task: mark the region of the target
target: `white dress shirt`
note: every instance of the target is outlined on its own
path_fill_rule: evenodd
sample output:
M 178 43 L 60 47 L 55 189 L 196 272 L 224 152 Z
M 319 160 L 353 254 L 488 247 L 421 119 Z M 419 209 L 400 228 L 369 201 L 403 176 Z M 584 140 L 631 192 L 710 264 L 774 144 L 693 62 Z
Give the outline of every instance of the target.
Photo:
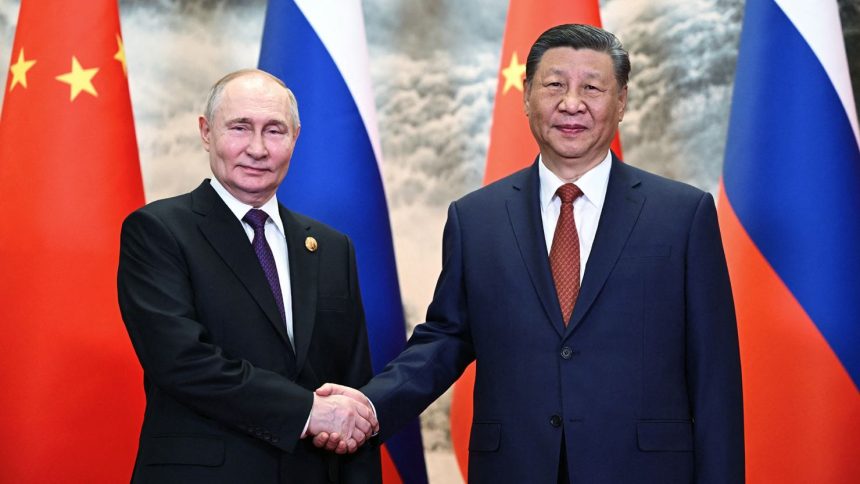
M 290 342 L 294 347 L 292 303 L 288 253 L 284 227 L 279 212 L 276 194 L 259 209 L 264 211 L 270 216 L 265 225 L 265 234 L 267 243 L 271 249 L 275 262 L 281 289 L 286 321 L 286 329 Z M 254 207 L 243 203 L 230 194 L 217 179 L 213 177 L 210 182 L 212 186 L 231 211 L 241 223 L 249 239 L 249 243 L 253 241 L 254 231 L 252 227 L 241 219 Z
M 579 179 L 572 181 L 584 194 L 575 200 L 573 205 L 574 219 L 580 244 L 580 282 L 584 275 L 587 263 L 594 241 L 607 190 L 611 165 L 611 152 L 607 152 L 607 156 L 599 164 L 582 175 Z M 560 178 L 547 168 L 541 156 L 539 161 L 540 203 L 543 228 L 548 254 L 550 251 L 561 207 L 561 202 L 556 192 L 559 187 L 569 182 Z

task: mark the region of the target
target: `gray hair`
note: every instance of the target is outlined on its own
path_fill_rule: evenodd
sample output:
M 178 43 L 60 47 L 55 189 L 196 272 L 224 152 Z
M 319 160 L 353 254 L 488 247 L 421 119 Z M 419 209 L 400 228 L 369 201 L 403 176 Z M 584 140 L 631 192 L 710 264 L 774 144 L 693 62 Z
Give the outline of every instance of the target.
M 247 68 L 232 72 L 219 79 L 210 89 L 206 99 L 204 115 L 207 121 L 212 122 L 214 114 L 220 103 L 224 88 L 232 80 L 248 75 L 258 75 L 272 80 L 285 89 L 289 100 L 289 111 L 293 124 L 294 129 L 300 128 L 300 120 L 298 111 L 297 100 L 292 92 L 281 79 L 263 70 Z
M 620 89 L 627 85 L 631 67 L 628 54 L 617 37 L 609 32 L 593 26 L 581 24 L 563 24 L 551 28 L 540 35 L 531 48 L 526 61 L 526 82 L 530 85 L 539 63 L 546 51 L 556 47 L 570 47 L 574 49 L 589 49 L 608 54 L 612 60 L 615 78 Z

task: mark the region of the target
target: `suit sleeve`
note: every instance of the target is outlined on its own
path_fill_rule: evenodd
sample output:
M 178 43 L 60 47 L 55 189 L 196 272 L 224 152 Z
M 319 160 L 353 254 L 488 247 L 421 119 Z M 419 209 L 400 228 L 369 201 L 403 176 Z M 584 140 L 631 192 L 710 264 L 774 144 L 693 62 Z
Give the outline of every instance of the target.
M 707 192 L 701 199 L 694 218 L 688 242 L 686 279 L 687 325 L 687 379 L 694 422 L 696 483 L 744 483 L 744 450 L 742 389 L 737 327 L 730 282 L 719 230 L 713 198 Z
M 357 388 L 367 383 L 373 374 L 365 317 L 358 279 L 354 248 L 347 237 L 349 254 L 350 294 L 352 298 L 353 318 L 359 325 L 359 330 L 356 337 L 351 346 L 353 349 L 352 360 L 344 380 L 344 384 L 353 388 Z M 354 454 L 348 455 L 342 457 L 344 468 L 341 477 L 341 482 L 348 484 L 375 483 L 381 482 L 381 467 L 379 446 L 377 439 L 371 439 Z
M 122 229 L 118 275 L 118 293 L 120 308 L 132 342 L 149 384 L 199 413 L 223 424 L 258 437 L 288 452 L 296 445 L 309 414 L 313 399 L 312 393 L 277 373 L 253 366 L 246 360 L 230 358 L 212 340 L 207 328 L 198 321 L 193 291 L 182 247 L 162 221 L 147 211 L 138 211 L 127 217 Z
M 432 301 L 427 311 L 427 322 L 418 325 L 409 340 L 406 349 L 366 386 L 361 389 L 376 407 L 380 426 L 380 439 L 385 440 L 420 413 L 446 390 L 462 373 L 466 367 L 475 357 L 469 328 L 466 302 L 467 290 L 463 266 L 462 232 L 456 202 L 449 207 L 448 217 L 443 236 L 443 265 Z

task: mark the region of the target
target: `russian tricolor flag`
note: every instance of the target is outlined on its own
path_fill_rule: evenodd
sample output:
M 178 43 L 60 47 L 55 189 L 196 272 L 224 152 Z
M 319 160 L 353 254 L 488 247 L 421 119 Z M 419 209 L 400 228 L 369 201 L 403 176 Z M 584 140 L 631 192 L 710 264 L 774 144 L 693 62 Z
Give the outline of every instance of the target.
M 320 220 L 348 234 L 356 246 L 360 282 L 367 319 L 374 371 L 378 372 L 401 351 L 405 344 L 405 327 L 386 201 L 378 163 L 381 158 L 374 103 L 370 82 L 368 55 L 360 0 L 270 0 L 266 16 L 259 67 L 282 79 L 293 91 L 298 99 L 302 128 L 288 175 L 278 191 L 279 201 L 294 210 Z M 383 449 L 383 473 L 386 484 L 396 482 L 427 483 L 419 423 L 417 419 L 389 441 Z
M 720 201 L 720 219 L 737 307 L 743 371 L 747 460 L 747 480 L 751 483 L 856 483 L 860 472 L 860 235 L 860 139 L 836 0 L 748 0 L 742 33 Z

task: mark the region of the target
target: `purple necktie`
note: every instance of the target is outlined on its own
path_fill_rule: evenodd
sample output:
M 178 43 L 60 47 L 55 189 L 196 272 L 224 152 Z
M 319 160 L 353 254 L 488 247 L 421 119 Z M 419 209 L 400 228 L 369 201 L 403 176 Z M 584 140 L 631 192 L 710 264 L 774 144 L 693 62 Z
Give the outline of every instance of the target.
M 269 217 L 267 213 L 258 209 L 250 209 L 242 219 L 254 229 L 254 237 L 252 243 L 255 252 L 265 274 L 269 285 L 272 291 L 283 322 L 286 323 L 286 319 L 282 293 L 276 266 L 272 251 L 266 240 L 265 233 L 265 223 Z

